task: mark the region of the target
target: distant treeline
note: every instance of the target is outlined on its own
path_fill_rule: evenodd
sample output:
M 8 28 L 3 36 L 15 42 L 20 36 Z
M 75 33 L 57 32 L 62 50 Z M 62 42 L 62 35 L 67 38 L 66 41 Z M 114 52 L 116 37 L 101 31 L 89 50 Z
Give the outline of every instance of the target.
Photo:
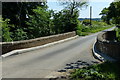
M 91 18 L 79 18 L 77 19 L 81 21 L 85 20 L 89 20 Z M 90 20 L 99 21 L 102 19 L 100 18 L 93 18 Z

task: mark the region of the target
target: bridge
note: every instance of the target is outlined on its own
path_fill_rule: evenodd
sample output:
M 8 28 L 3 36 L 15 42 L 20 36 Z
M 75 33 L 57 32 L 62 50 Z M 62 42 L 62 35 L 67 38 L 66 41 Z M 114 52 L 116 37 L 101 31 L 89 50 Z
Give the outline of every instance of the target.
M 2 78 L 47 78 L 54 73 L 58 72 L 61 69 L 65 69 L 66 65 L 66 64 L 70 63 L 71 64 L 75 64 L 75 62 L 79 61 L 83 61 L 88 63 L 89 64 L 93 64 L 93 62 L 100 62 L 94 58 L 92 52 L 92 48 L 94 41 L 95 43 L 96 37 L 100 32 L 86 36 L 80 37 L 64 42 L 54 45 L 44 48 L 38 49 L 31 51 L 25 52 L 21 54 L 13 55 L 8 57 L 2 58 Z

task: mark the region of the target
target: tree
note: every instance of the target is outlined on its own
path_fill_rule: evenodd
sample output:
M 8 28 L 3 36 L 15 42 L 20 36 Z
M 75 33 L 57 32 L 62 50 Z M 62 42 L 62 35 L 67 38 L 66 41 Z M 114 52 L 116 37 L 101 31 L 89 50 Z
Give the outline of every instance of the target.
M 37 9 L 33 9 L 34 15 L 29 15 L 30 18 L 28 22 L 27 21 L 27 25 L 29 25 L 28 30 L 29 30 L 28 35 L 30 38 L 34 38 L 39 37 L 50 35 L 50 28 L 51 24 L 50 26 L 51 21 L 50 17 L 51 19 L 51 11 L 48 10 L 48 11 L 45 9 L 41 7 L 37 7 Z
M 111 8 L 110 8 L 111 12 L 115 12 L 109 16 L 112 16 L 113 21 L 115 24 L 120 26 L 120 0 L 119 2 L 115 2 L 113 3 L 114 7 L 113 11 L 112 9 L 111 11 Z M 111 7 L 113 6 L 109 6 Z
M 108 23 L 109 23 L 111 19 L 112 21 L 112 22 L 116 24 L 116 25 L 120 25 L 120 1 L 118 2 L 112 2 L 108 8 L 104 8 L 101 12 L 100 15 L 102 15 L 102 19 Z
M 60 3 L 61 5 L 65 5 L 66 7 L 65 8 L 54 15 L 54 21 L 53 19 L 55 27 L 56 28 L 54 28 L 56 33 L 60 33 L 72 31 L 75 31 L 77 26 L 78 26 L 78 22 L 79 12 L 79 7 L 80 9 L 84 6 L 88 6 L 87 5 L 86 3 L 88 2 L 83 2 L 82 0 L 78 1 L 74 0 L 67 0 L 69 1 L 61 2 Z
M 120 26 L 120 1 L 114 1 L 116 2 L 112 2 L 108 8 L 104 8 L 100 14 L 101 16 L 102 14 L 102 19 L 107 22 L 110 22 L 112 19 L 112 23 L 116 24 L 116 26 Z M 120 41 L 120 29 L 119 27 L 116 31 L 117 40 Z
M 15 28 L 26 27 L 27 25 L 25 23 L 26 20 L 27 22 L 28 18 L 29 20 L 28 15 L 33 15 L 34 13 L 33 14 L 32 9 L 34 9 L 38 7 L 36 6 L 47 7 L 45 2 L 2 2 L 2 13 L 3 11 L 2 16 L 4 19 L 8 18 L 6 19 L 10 19 L 9 25 L 10 24 L 14 24 L 15 26 Z M 13 27 L 12 30 L 14 30 Z
M 30 32 L 29 27 L 26 23 L 28 20 L 29 22 L 30 17 L 29 19 L 29 15 L 35 15 L 35 12 L 34 14 L 33 9 L 36 9 L 39 5 L 42 9 L 43 7 L 45 11 L 47 8 L 46 2 L 3 2 L 2 5 L 3 15 L 2 13 L 3 20 L 10 19 L 9 23 L 5 24 L 10 26 L 7 26 L 9 27 L 3 25 L 3 32 L 4 34 L 5 30 L 7 30 L 5 34 L 5 36 L 3 36 L 3 40 L 5 41 L 9 41 L 11 40 L 9 39 L 12 38 L 11 39 L 15 41 L 18 40 L 25 40 L 30 38 L 32 38 L 28 36 L 32 34 L 27 34 Z M 5 40 L 7 37 L 8 37 L 8 38 L 9 40 Z M 13 26 L 9 25 L 11 24 L 15 26 Z M 9 36 L 11 37 L 9 38 L 8 36 Z
M 84 8 L 82 7 L 87 7 L 87 2 L 82 0 L 77 1 L 79 0 L 67 0 L 65 1 L 64 1 L 59 4 L 64 5 L 65 5 L 65 8 L 70 10 L 70 15 L 72 16 L 74 14 L 74 10 L 78 10 Z M 60 1 L 61 0 L 59 0 L 59 1 Z
M 109 11 L 108 8 L 104 8 L 101 12 L 100 15 L 102 15 L 101 19 L 108 24 L 110 24 L 109 21 L 110 19 L 108 15 Z
M 78 19 L 78 10 L 74 11 L 74 14 L 71 18 L 71 15 L 70 10 L 62 9 L 64 10 L 57 12 L 59 13 L 55 13 L 53 18 L 54 28 L 56 35 L 58 33 L 62 33 L 66 32 L 75 31 L 76 27 L 78 23 L 77 21 Z

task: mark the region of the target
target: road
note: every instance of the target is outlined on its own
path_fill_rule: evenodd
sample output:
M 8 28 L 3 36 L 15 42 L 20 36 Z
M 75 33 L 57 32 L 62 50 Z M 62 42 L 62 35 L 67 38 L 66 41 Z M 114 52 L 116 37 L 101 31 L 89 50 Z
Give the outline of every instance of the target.
M 97 60 L 93 58 L 91 48 L 92 50 L 92 44 L 93 44 L 98 33 L 87 36 L 76 38 L 76 39 L 65 42 L 41 49 L 24 53 L 7 57 L 2 59 L 2 77 L 5 78 L 44 78 L 48 75 L 59 70 L 60 69 L 64 68 L 67 63 L 76 62 L 74 61 L 80 60 L 85 61 L 89 63 L 91 63 L 91 61 L 97 61 Z

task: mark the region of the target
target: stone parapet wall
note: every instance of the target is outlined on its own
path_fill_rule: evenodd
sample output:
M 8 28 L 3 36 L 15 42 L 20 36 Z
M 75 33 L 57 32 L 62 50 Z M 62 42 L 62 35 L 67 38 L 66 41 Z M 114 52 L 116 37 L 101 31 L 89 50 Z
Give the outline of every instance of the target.
M 99 52 L 104 53 L 116 59 L 120 60 L 120 42 L 115 42 L 115 37 L 116 39 L 115 32 L 113 31 L 107 31 L 109 32 L 104 32 L 100 33 L 97 37 L 96 48 Z
M 76 36 L 76 32 L 74 31 L 72 32 L 64 33 L 62 34 L 54 35 L 43 37 L 33 39 L 27 40 L 18 41 L 10 42 L 4 42 L 0 43 L 0 47 L 2 44 L 2 54 L 4 54 L 13 50 L 20 49 L 28 48 L 42 45 L 53 42 L 68 38 Z

